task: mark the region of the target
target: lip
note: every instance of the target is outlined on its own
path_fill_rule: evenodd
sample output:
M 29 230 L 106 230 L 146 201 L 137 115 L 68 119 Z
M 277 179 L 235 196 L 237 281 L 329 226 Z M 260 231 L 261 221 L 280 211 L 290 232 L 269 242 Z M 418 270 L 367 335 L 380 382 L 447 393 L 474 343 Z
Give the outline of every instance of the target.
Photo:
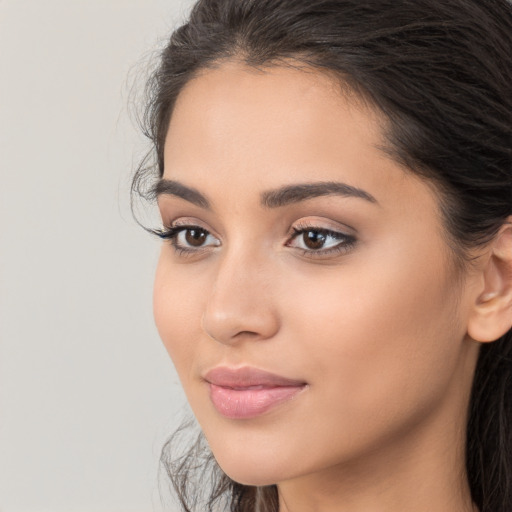
M 225 367 L 217 367 L 205 373 L 204 378 L 209 385 L 211 401 L 218 412 L 225 417 L 232 419 L 247 419 L 256 417 L 279 405 L 292 399 L 299 393 L 306 388 L 307 382 L 291 379 L 252 367 L 233 368 Z

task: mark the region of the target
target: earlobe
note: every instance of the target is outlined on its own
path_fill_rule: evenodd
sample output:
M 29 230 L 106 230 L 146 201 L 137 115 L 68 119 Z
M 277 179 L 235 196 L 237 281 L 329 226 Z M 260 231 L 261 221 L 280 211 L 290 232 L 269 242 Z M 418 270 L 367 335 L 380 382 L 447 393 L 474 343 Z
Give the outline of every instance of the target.
M 480 342 L 491 342 L 497 340 L 512 328 L 512 217 L 509 217 L 498 233 L 490 244 L 483 267 L 481 271 L 482 283 L 471 312 L 468 325 L 468 334 L 474 340 Z

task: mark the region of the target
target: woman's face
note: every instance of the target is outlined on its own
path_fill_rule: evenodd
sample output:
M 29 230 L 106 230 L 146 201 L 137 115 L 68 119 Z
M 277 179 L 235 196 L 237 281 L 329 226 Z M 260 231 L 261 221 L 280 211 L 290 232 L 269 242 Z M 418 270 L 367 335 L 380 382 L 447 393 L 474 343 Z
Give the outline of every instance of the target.
M 309 70 L 276 67 L 258 71 L 234 62 L 200 73 L 180 94 L 171 120 L 165 146 L 165 170 L 157 198 L 164 225 L 172 229 L 162 248 L 155 281 L 154 308 L 158 330 L 179 374 L 189 402 L 222 469 L 242 484 L 264 485 L 350 466 L 383 453 L 412 456 L 411 446 L 432 445 L 440 435 L 452 442 L 452 430 L 462 428 L 477 349 L 465 336 L 470 299 L 464 279 L 454 271 L 433 188 L 395 163 L 382 148 L 385 144 L 378 115 L 346 95 L 325 75 Z

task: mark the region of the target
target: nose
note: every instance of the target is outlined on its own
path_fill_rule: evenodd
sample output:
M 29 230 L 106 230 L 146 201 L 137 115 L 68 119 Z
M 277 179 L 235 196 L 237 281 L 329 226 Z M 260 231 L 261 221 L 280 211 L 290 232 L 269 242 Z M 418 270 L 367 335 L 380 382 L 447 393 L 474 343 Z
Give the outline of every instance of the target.
M 257 260 L 254 256 L 240 254 L 222 257 L 216 269 L 216 275 L 210 290 L 202 321 L 202 327 L 209 337 L 220 343 L 229 345 L 237 343 L 243 340 L 265 340 L 273 337 L 279 329 L 279 318 L 277 313 L 273 283 L 275 279 L 264 257 Z

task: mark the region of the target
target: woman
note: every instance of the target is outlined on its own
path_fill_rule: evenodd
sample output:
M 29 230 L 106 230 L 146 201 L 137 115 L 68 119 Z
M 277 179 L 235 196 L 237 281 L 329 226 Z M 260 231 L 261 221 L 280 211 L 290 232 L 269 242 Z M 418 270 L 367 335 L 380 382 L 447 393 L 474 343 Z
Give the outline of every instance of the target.
M 156 323 L 209 447 L 194 446 L 187 457 L 176 460 L 165 451 L 163 458 L 185 510 L 223 508 L 238 511 L 363 511 L 510 512 L 512 508 L 511 345 L 512 293 L 512 6 L 504 0 L 199 0 L 187 23 L 174 32 L 150 84 L 146 130 L 155 147 L 157 178 L 146 196 L 157 197 L 164 228 L 155 232 L 164 239 L 156 277 L 154 299 Z M 146 165 L 137 174 L 133 189 L 142 193 L 149 169 Z M 204 504 L 199 497 L 207 477 L 214 485 Z

